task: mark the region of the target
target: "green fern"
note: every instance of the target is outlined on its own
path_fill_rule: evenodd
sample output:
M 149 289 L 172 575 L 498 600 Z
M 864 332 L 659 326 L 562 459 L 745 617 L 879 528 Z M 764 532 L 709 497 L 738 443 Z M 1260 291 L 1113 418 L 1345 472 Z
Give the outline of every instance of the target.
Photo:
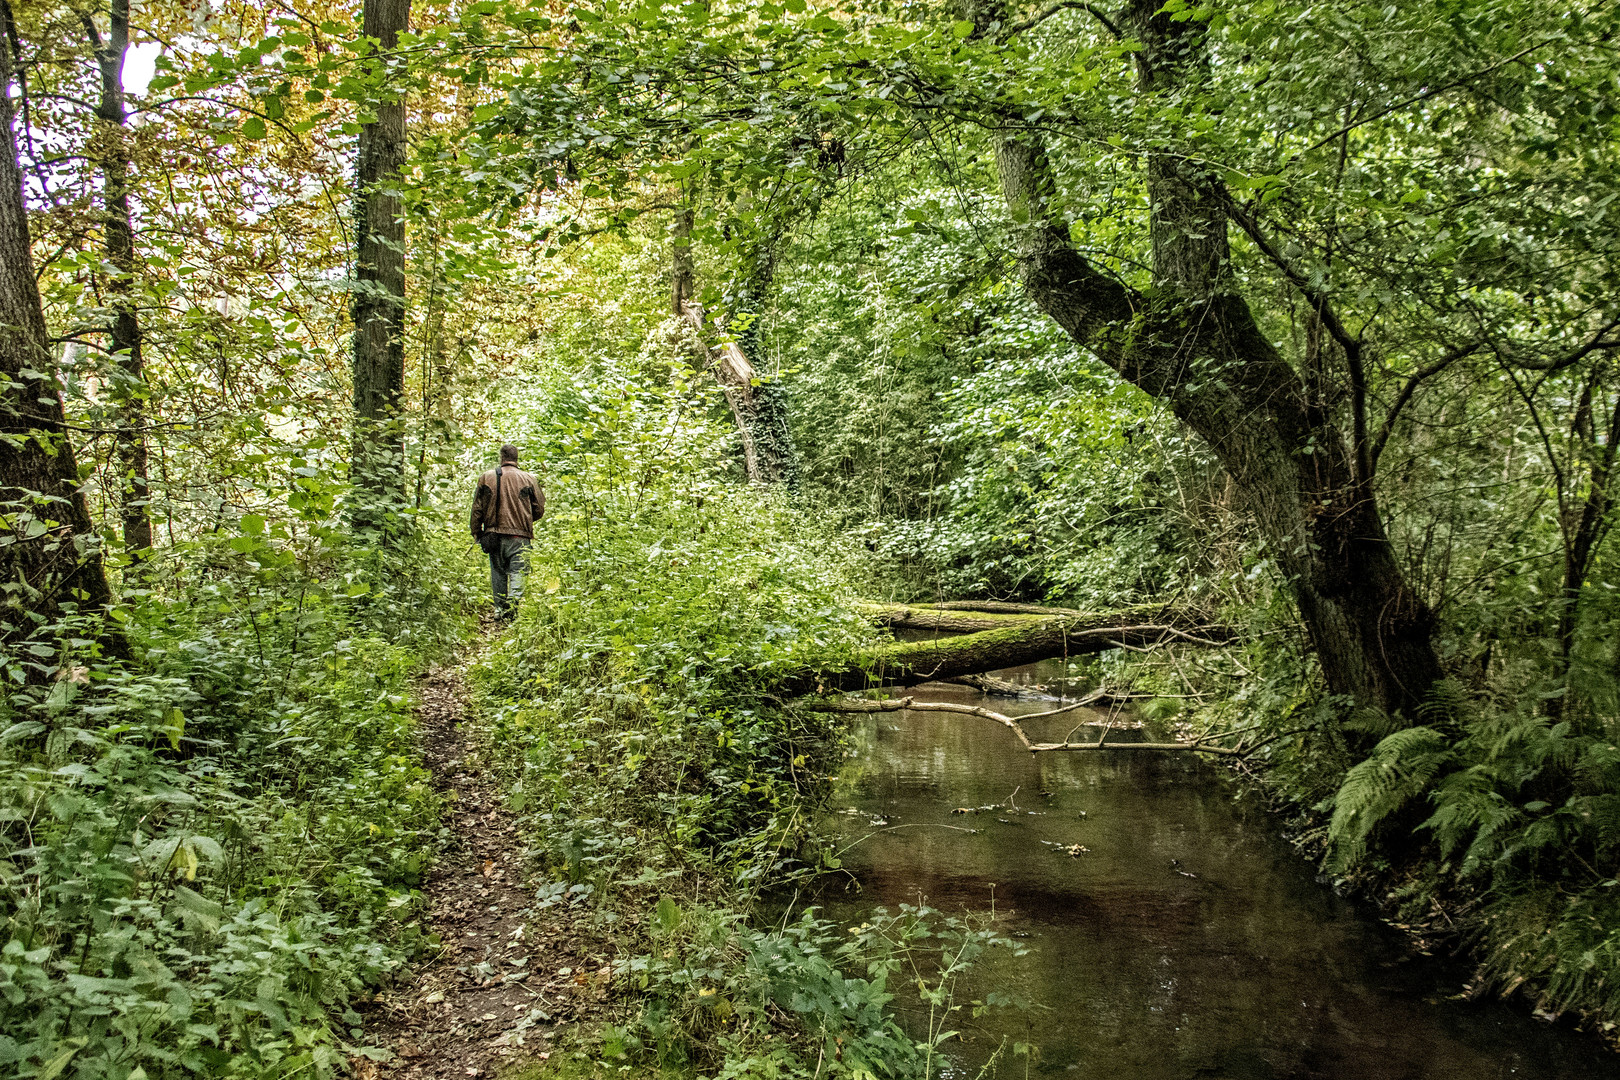
M 1426 789 L 1438 772 L 1454 758 L 1449 744 L 1439 732 L 1425 726 L 1399 730 L 1381 740 L 1370 757 L 1349 770 L 1334 799 L 1334 812 L 1329 828 L 1329 868 L 1340 873 L 1355 865 L 1366 853 L 1367 840 L 1378 825 Z
M 1446 776 L 1436 787 L 1432 797 L 1436 807 L 1435 812 L 1421 827 L 1432 831 L 1440 845 L 1443 857 L 1449 858 L 1466 845 L 1466 849 L 1460 870 L 1464 874 L 1470 874 L 1493 861 L 1497 852 L 1496 839 L 1522 819 L 1523 811 L 1506 797 L 1499 788 L 1499 778 L 1489 767 L 1474 765 Z

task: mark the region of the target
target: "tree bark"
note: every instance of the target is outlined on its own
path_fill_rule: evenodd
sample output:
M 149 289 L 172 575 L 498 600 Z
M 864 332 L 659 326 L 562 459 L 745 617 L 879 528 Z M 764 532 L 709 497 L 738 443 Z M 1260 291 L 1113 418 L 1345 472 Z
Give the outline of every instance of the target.
M 761 383 L 744 342 L 758 343 L 757 329 L 752 325 L 748 331 L 709 350 L 702 362 L 712 369 L 732 412 L 741 447 L 745 475 L 751 483 L 769 486 L 791 481 L 794 469 L 783 400 L 774 385 Z M 672 232 L 672 274 L 671 301 L 672 313 L 689 323 L 700 342 L 705 340 L 705 312 L 696 299 L 695 270 L 690 238 L 694 215 L 690 206 L 678 209 Z
M 687 305 L 695 301 L 695 270 L 690 237 L 694 219 L 694 212 L 690 206 L 682 206 L 677 211 L 672 234 L 672 267 L 671 312 L 675 317 L 686 317 Z
M 54 621 L 70 605 L 84 611 L 106 608 L 110 595 L 68 431 L 40 296 L 33 272 L 31 244 L 14 128 L 12 53 L 9 41 L 0 40 L 0 380 L 0 546 L 0 589 L 4 590 L 0 640 L 10 645 Z M 12 24 L 10 4 L 0 0 L 0 23 Z
M 1071 609 L 1053 609 L 1022 605 L 1004 605 L 1008 607 L 1028 607 L 1025 612 L 990 612 L 932 605 L 863 604 L 858 608 L 876 624 L 899 628 L 963 633 L 1027 625 L 1055 618 L 1067 619 L 1076 625 L 1116 625 L 1122 620 L 1143 624 L 1165 625 L 1202 634 L 1216 631 L 1198 613 L 1154 605 L 1144 605 L 1099 616 Z M 1227 628 L 1218 628 L 1223 639 L 1235 636 L 1235 632 Z
M 110 282 L 114 319 L 109 329 L 110 349 L 121 374 L 115 394 L 120 410 L 115 442 L 120 478 L 120 501 L 123 537 L 127 550 L 137 558 L 153 546 L 149 501 L 146 390 L 142 352 L 142 333 L 135 294 L 136 260 L 130 198 L 130 160 L 123 72 L 129 41 L 129 0 L 112 0 L 108 35 L 103 41 L 90 14 L 81 15 L 95 53 L 101 81 L 93 155 L 102 174 L 104 252 L 115 273 Z
M 1364 706 L 1413 718 L 1442 672 L 1432 645 L 1433 614 L 1404 578 L 1385 532 L 1368 476 L 1358 470 L 1341 432 L 1308 393 L 1303 381 L 1259 328 L 1230 273 L 1225 205 L 1219 181 L 1193 162 L 1161 151 L 1146 161 L 1155 286 L 1151 294 L 1139 293 L 1096 268 L 1076 250 L 1053 205 L 1055 185 L 1046 147 L 1038 134 L 1009 127 L 997 137 L 996 161 L 1006 203 L 1016 223 L 1021 275 L 1030 297 L 1080 345 L 1144 391 L 1167 402 L 1184 422 L 1207 441 L 1241 489 L 1295 598 L 1330 691 Z M 1202 22 L 1173 22 L 1154 0 L 1132 0 L 1127 15 L 1137 38 L 1141 92 L 1146 96 L 1173 91 L 1196 81 L 1207 63 Z M 1006 18 L 995 5 L 967 0 L 970 17 L 985 31 Z
M 403 432 L 405 296 L 405 225 L 399 187 L 407 151 L 405 100 L 385 87 L 375 108 L 375 121 L 363 125 L 359 138 L 356 184 L 356 264 L 352 310 L 354 326 L 353 356 L 354 428 L 351 461 L 355 524 L 381 528 L 393 519 L 393 511 L 403 502 L 405 485 Z M 363 33 L 378 43 L 371 59 L 374 71 L 382 80 L 400 33 L 407 28 L 411 0 L 363 0 Z
M 1141 649 L 1176 643 L 1215 645 L 1235 639 L 1229 628 L 1214 626 L 1186 629 L 1172 625 L 1140 621 L 1137 611 L 1044 619 L 1021 619 L 1014 625 L 962 635 L 911 642 L 891 642 L 865 649 L 847 662 L 834 667 L 800 669 L 775 680 L 774 692 L 786 695 L 860 690 L 878 686 L 907 686 L 993 671 L 1048 659 L 1091 654 L 1118 647 Z

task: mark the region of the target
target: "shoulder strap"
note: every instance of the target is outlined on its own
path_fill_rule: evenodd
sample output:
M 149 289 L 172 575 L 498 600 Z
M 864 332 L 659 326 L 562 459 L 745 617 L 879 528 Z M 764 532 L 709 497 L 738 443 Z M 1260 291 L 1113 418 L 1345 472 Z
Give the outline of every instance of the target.
M 498 466 L 495 477 L 495 494 L 493 511 L 491 515 L 492 527 L 498 528 L 500 524 L 500 515 L 502 480 L 502 466 Z

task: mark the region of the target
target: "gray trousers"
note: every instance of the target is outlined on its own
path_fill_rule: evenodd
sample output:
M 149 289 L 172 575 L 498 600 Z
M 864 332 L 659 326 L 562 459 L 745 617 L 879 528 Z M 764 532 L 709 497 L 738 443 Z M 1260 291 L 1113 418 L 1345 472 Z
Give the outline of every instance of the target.
M 498 549 L 490 555 L 492 592 L 498 616 L 510 617 L 515 611 L 521 599 L 528 562 L 529 539 L 517 536 L 501 536 Z

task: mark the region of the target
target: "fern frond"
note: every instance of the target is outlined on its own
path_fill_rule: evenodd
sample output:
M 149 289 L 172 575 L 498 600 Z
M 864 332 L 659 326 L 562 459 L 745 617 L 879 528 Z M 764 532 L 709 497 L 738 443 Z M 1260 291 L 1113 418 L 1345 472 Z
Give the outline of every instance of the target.
M 1436 806 L 1434 814 L 1419 827 L 1431 830 L 1440 844 L 1443 856 L 1448 858 L 1464 845 L 1468 846 L 1461 869 L 1464 874 L 1471 873 L 1494 858 L 1497 848 L 1493 838 L 1521 818 L 1523 812 L 1499 791 L 1494 770 L 1477 764 L 1448 775 L 1436 787 L 1432 798 Z
M 1334 812 L 1329 828 L 1330 868 L 1339 873 L 1354 865 L 1365 854 L 1367 839 L 1378 825 L 1422 792 L 1453 756 L 1449 744 L 1439 732 L 1425 726 L 1398 730 L 1381 741 L 1367 759 L 1350 769 L 1334 799 Z

